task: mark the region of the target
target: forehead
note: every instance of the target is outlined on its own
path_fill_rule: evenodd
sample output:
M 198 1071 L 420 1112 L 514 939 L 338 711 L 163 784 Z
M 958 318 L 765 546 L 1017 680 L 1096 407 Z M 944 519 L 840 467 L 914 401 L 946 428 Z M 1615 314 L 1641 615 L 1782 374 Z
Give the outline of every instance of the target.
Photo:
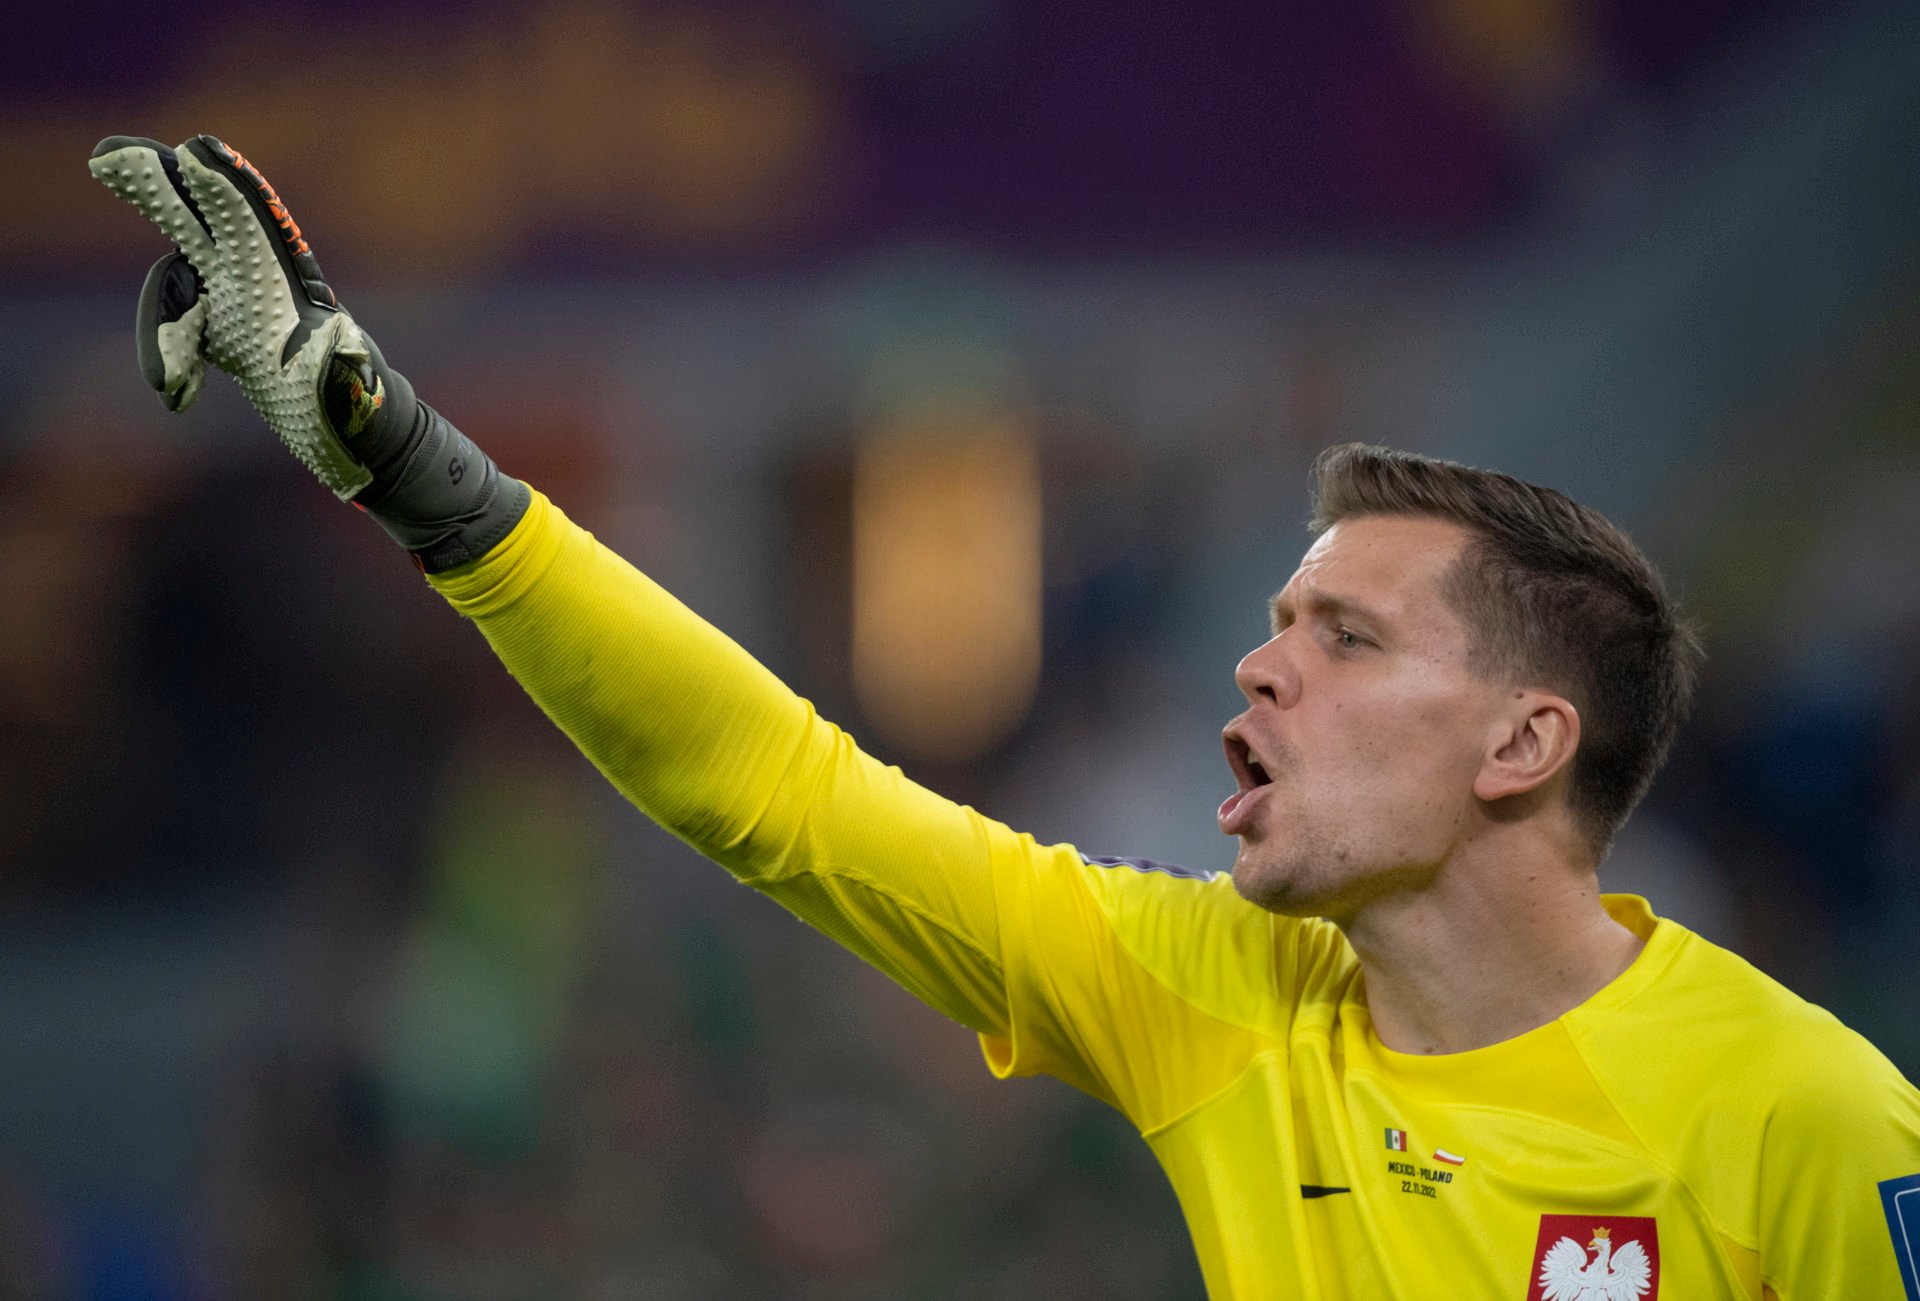
M 1363 516 L 1340 521 L 1316 539 L 1276 601 L 1296 607 L 1319 596 L 1362 602 L 1385 617 L 1426 619 L 1449 614 L 1440 583 L 1468 540 L 1465 528 L 1447 521 L 1423 517 Z

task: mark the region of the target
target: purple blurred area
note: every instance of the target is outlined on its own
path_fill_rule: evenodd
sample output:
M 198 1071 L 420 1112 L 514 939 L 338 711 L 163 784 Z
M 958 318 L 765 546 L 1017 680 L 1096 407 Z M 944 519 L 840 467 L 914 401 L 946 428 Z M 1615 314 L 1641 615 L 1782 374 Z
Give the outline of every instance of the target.
M 71 285 L 73 261 L 102 274 L 101 257 L 45 257 L 127 244 L 83 187 L 51 168 L 59 136 L 122 121 L 171 141 L 218 121 L 238 146 L 303 180 L 305 220 L 387 208 L 382 223 L 344 222 L 328 244 L 392 272 L 440 283 L 451 270 L 486 279 L 523 270 L 748 269 L 805 264 L 904 239 L 953 240 L 1005 254 L 1082 255 L 1431 244 L 1512 226 L 1536 211 L 1562 162 L 1625 110 L 1656 113 L 1741 40 L 1792 11 L 1786 0 L 1715 0 L 1681 6 L 1634 0 L 1587 7 L 1564 0 L 1360 0 L 1338 5 L 1091 3 L 1018 5 L 999 0 L 782 0 L 632 5 L 579 0 L 553 5 L 486 3 L 451 27 L 429 3 L 259 9 L 218 3 L 123 11 L 76 41 L 57 7 L 26 14 L 17 44 L 35 50 L 0 91 L 0 112 L 34 128 L 29 146 L 48 172 L 5 216 L 9 270 Z
M 467 7 L 195 4 L 19 14 L 0 109 L 11 187 L 0 225 L 0 1091 L 0 1297 L 1198 1297 L 1179 1209 L 1125 1122 L 1055 1083 L 992 1083 L 970 1038 L 646 823 L 553 730 L 384 537 L 291 465 L 224 379 L 185 417 L 168 416 L 138 379 L 127 324 L 160 236 L 87 178 L 83 161 L 101 135 L 220 133 L 275 178 L 343 298 L 419 388 L 500 460 L 742 642 L 888 760 L 991 815 L 1093 852 L 1225 867 L 1211 809 L 1230 784 L 1216 732 L 1237 707 L 1230 673 L 1305 545 L 1305 468 L 1318 448 L 1356 437 L 1491 466 L 1569 490 L 1632 530 L 1707 624 L 1711 659 L 1697 717 L 1601 877 L 1738 951 L 1920 1071 L 1920 428 L 1920 10 L 1894 3 L 1413 0 L 1328 5 L 1015 5 L 1002 0 L 642 5 L 493 3 Z M 850 628 L 861 449 L 926 422 L 977 422 L 1038 467 L 1041 667 L 1004 732 L 973 757 L 917 752 L 862 696 Z

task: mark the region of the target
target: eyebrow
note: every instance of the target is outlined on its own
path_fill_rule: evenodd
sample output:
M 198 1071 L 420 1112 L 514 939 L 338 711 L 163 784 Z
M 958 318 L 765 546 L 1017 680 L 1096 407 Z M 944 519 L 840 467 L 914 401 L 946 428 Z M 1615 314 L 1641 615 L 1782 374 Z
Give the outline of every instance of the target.
M 1310 589 L 1305 604 L 1314 613 L 1336 616 L 1351 616 L 1375 628 L 1381 627 L 1385 622 L 1384 617 L 1376 610 L 1353 598 L 1316 589 Z M 1283 590 L 1269 599 L 1270 626 L 1276 633 L 1281 629 L 1283 616 L 1289 625 L 1293 620 L 1292 604 Z

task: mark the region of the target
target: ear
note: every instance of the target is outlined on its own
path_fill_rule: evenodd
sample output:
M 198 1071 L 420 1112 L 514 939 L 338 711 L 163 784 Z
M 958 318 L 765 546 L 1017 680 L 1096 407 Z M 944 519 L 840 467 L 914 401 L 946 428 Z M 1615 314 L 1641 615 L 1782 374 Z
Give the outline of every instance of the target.
M 1480 800 L 1492 801 L 1539 790 L 1570 764 L 1580 739 L 1580 720 L 1576 708 L 1565 698 L 1544 690 L 1517 690 L 1493 728 L 1473 790 Z

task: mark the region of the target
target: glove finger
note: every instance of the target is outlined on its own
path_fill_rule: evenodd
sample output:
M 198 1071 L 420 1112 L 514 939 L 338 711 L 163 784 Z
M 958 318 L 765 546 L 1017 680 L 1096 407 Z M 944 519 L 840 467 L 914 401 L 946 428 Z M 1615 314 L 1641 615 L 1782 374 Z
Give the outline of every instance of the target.
M 208 312 L 203 282 L 183 253 L 176 251 L 163 256 L 151 268 L 143 285 L 136 314 L 136 349 L 142 376 L 159 394 L 170 411 L 183 411 L 192 405 L 201 390 L 205 377 L 204 332 Z
M 201 134 L 179 148 L 180 171 L 190 194 L 211 225 L 222 262 L 220 275 L 208 277 L 211 300 L 209 355 L 221 367 L 235 371 L 250 361 L 270 360 L 277 369 L 293 357 L 339 308 L 299 228 L 273 188 L 250 162 L 213 136 Z M 263 348 L 272 350 L 270 358 L 254 355 Z
M 149 218 L 203 271 L 212 266 L 213 244 L 210 228 L 184 185 L 175 151 L 151 139 L 116 135 L 100 140 L 88 162 L 91 174 Z

